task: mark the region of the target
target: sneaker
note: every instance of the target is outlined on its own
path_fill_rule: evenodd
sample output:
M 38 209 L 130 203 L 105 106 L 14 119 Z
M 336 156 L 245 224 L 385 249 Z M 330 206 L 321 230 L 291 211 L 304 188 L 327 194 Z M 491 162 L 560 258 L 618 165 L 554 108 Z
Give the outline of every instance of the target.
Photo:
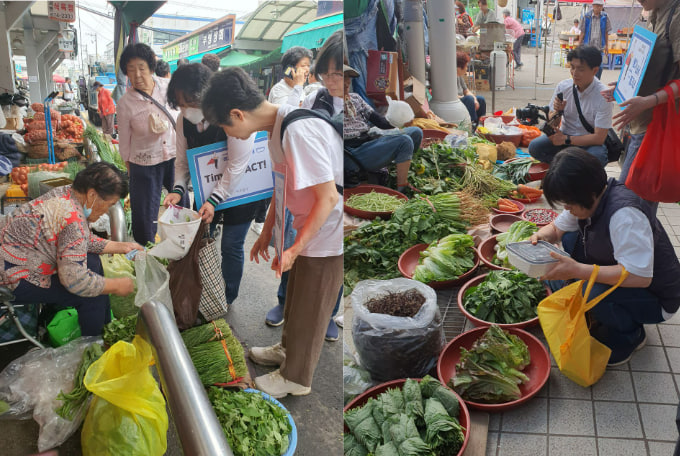
M 255 232 L 258 236 L 262 233 L 264 223 L 253 222 L 251 225 L 251 230 Z
M 339 315 L 333 318 L 337 326 L 341 327 L 339 328 L 344 328 L 344 313 L 343 315 Z
M 280 326 L 284 321 L 284 306 L 279 304 L 267 312 L 265 322 L 268 325 L 274 327 Z
M 270 373 L 254 378 L 255 385 L 257 389 L 268 394 L 272 397 L 277 399 L 282 398 L 290 394 L 296 396 L 308 395 L 311 391 L 311 387 L 307 387 L 285 379 L 281 374 L 279 369 L 278 369 Z
M 636 343 L 631 350 L 630 348 L 624 349 L 613 349 L 608 362 L 607 366 L 610 367 L 618 366 L 627 363 L 631 359 L 634 352 L 640 350 L 645 346 L 647 339 L 646 333 L 643 327 L 641 333 Z
M 338 327 L 333 319 L 332 318 L 330 319 L 325 337 L 326 342 L 327 341 L 337 341 L 339 337 L 339 331 Z
M 274 345 L 266 347 L 254 347 L 250 349 L 249 356 L 252 361 L 260 365 L 267 366 L 279 366 L 285 361 L 286 357 L 285 348 L 284 350 L 280 342 Z

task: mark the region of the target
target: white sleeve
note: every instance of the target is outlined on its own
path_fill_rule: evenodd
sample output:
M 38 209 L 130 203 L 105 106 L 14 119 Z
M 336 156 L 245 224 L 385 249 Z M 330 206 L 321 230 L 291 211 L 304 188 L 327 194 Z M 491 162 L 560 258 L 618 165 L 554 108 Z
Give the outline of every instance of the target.
M 654 262 L 654 244 L 651 226 L 648 219 L 643 212 L 636 208 L 630 207 L 625 207 L 616 211 L 611 218 L 609 228 L 610 237 L 614 252 L 614 256 L 618 263 L 624 266 L 629 272 L 642 277 L 652 277 Z
M 183 116 L 180 111 L 176 121 L 176 147 L 175 170 L 175 174 L 174 187 L 181 187 L 185 193 L 189 187 L 190 175 L 186 151 L 187 149 L 187 142 L 183 130 Z
M 286 160 L 289 167 L 292 171 L 293 185 L 295 191 L 335 180 L 332 155 L 328 147 L 333 144 L 329 139 L 335 134 L 332 128 L 324 121 L 316 119 L 308 119 L 308 128 L 292 128 L 286 131 L 283 138 L 282 146 L 286 153 Z
M 554 221 L 554 225 L 560 230 L 564 232 L 570 232 L 577 231 L 579 227 L 578 222 L 578 218 L 573 215 L 569 211 L 565 209 L 558 216 Z
M 612 113 L 611 104 L 607 102 L 603 98 L 600 101 L 598 108 L 595 115 L 594 127 L 599 128 L 608 129 L 612 127 Z M 598 92 L 595 96 L 602 97 Z
M 253 149 L 256 133 L 253 133 L 248 139 L 244 140 L 239 139 L 229 136 L 227 140 L 228 159 L 221 178 L 219 182 L 212 191 L 211 195 L 217 202 L 221 202 L 232 196 L 236 188 L 247 169 Z
M 316 99 L 316 97 L 318 90 L 315 90 L 305 97 L 305 98 L 302 103 L 301 108 L 306 109 L 312 109 L 314 103 Z

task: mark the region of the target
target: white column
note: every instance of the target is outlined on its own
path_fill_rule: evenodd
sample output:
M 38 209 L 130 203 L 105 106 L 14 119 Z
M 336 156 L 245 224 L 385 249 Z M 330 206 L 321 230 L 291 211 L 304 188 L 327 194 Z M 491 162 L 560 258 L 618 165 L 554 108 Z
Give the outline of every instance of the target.
M 15 79 L 13 63 L 10 44 L 9 30 L 6 25 L 6 15 L 5 10 L 3 7 L 0 11 L 0 92 L 4 92 L 15 93 Z
M 457 123 L 464 126 L 470 125 L 470 117 L 465 106 L 458 100 L 456 69 L 456 47 L 454 3 L 450 0 L 429 0 L 427 4 L 429 31 L 429 44 L 431 64 L 430 77 L 433 98 L 430 102 L 430 108 L 439 116 L 448 122 Z
M 404 25 L 405 29 L 404 33 L 408 57 L 408 69 L 411 74 L 422 83 L 425 84 L 426 80 L 425 61 L 425 49 L 424 30 L 422 0 L 404 0 Z

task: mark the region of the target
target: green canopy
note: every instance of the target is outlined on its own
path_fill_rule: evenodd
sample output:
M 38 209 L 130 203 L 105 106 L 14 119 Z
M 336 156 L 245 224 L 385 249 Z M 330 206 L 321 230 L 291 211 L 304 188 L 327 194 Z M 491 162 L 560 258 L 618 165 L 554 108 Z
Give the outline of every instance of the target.
M 343 14 L 339 13 L 319 18 L 296 29 L 284 35 L 281 50 L 283 52 L 295 46 L 301 46 L 310 49 L 316 49 L 321 47 L 328 36 L 338 30 L 343 29 Z
M 278 48 L 266 54 L 247 54 L 239 51 L 231 50 L 220 62 L 221 67 L 237 66 L 242 68 L 247 71 L 263 68 L 279 62 L 282 55 L 281 48 Z
M 231 44 L 223 47 L 211 50 L 201 53 L 185 57 L 191 62 L 194 63 L 194 62 L 199 63 L 204 55 L 209 53 L 218 54 L 226 50 L 231 48 Z M 177 67 L 178 60 L 168 61 L 170 68 L 171 73 L 175 71 Z

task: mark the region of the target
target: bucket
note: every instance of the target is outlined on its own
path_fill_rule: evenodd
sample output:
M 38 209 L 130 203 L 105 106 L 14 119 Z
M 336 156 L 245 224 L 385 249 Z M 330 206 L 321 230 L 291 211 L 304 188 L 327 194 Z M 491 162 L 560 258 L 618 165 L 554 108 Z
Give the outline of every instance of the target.
M 267 394 L 261 391 L 252 388 L 248 388 L 244 390 L 244 392 L 261 394 L 265 399 L 275 404 L 286 412 L 289 422 L 291 425 L 291 432 L 289 436 L 289 445 L 287 451 L 281 456 L 294 456 L 297 444 L 297 431 L 296 426 L 292 417 L 289 411 L 278 401 L 274 398 Z

